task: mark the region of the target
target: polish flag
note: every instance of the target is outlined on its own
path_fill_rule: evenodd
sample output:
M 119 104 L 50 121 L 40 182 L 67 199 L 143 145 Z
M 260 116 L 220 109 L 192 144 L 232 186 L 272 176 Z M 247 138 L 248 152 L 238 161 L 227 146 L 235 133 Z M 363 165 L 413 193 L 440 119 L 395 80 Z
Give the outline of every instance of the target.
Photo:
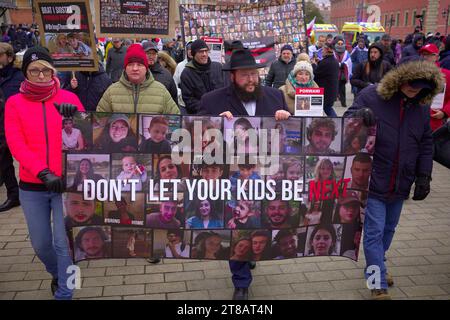
M 310 37 L 312 30 L 314 26 L 316 17 L 315 16 L 312 20 L 307 26 L 306 36 L 309 37 Z

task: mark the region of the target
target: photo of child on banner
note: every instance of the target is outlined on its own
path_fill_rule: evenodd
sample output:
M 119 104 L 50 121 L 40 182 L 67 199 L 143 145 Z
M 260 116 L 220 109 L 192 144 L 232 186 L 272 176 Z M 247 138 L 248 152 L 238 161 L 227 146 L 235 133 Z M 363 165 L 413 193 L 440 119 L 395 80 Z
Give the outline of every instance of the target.
M 84 149 L 70 148 L 64 151 L 65 173 L 68 188 L 63 198 L 66 227 L 76 261 L 100 258 L 143 258 L 152 257 L 255 261 L 312 256 L 335 255 L 356 259 L 366 204 L 373 157 L 360 146 L 367 143 L 374 128 L 366 128 L 360 119 L 292 117 L 287 121 L 276 121 L 271 117 L 237 117 L 231 120 L 190 116 L 166 116 L 90 113 L 69 124 L 73 134 L 75 126 L 84 137 L 91 133 L 93 143 Z M 149 140 L 153 143 L 169 146 L 169 153 L 160 153 L 158 146 L 138 148 Z M 235 140 L 241 140 L 244 149 L 240 151 L 234 148 Z M 221 152 L 224 156 L 217 159 L 210 157 L 212 152 Z M 355 136 L 362 140 L 361 144 L 349 143 Z M 276 142 L 263 137 L 276 134 Z M 274 144 L 281 145 L 278 153 Z M 353 148 L 342 147 L 354 144 Z M 189 142 L 183 146 L 183 139 Z

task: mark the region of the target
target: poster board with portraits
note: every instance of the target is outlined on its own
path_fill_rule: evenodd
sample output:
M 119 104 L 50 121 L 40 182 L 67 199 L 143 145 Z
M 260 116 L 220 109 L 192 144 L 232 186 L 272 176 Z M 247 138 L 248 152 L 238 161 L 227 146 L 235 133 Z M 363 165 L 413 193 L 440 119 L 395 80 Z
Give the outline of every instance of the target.
M 209 48 L 209 56 L 211 60 L 219 63 L 223 63 L 222 58 L 223 39 L 221 38 L 206 37 L 202 37 L 202 38 L 208 46 Z
M 138 1 L 120 0 L 94 0 L 95 12 L 96 34 L 100 37 L 119 37 L 128 38 L 145 37 L 149 38 L 162 37 L 172 37 L 175 33 L 176 23 L 176 0 L 142 0 Z
M 307 117 L 323 116 L 324 88 L 296 88 L 295 101 L 295 116 L 309 116 Z
M 57 70 L 62 71 L 98 71 L 98 61 L 90 5 L 88 0 L 63 0 L 59 1 L 51 0 L 34 0 L 37 19 L 41 36 L 41 45 L 45 47 L 49 50 Z
M 62 132 L 64 148 L 63 165 L 67 188 L 63 198 L 65 221 L 74 261 L 105 258 L 146 258 L 151 257 L 249 261 L 284 259 L 308 256 L 343 256 L 357 260 L 371 169 L 374 142 L 373 130 L 364 126 L 361 118 L 292 117 L 279 122 L 272 117 L 235 117 L 230 120 L 220 117 L 103 113 L 82 113 L 71 119 L 64 119 Z M 70 143 L 68 135 L 77 135 L 76 143 Z
M 221 37 L 226 41 L 231 40 L 239 40 L 243 41 L 247 39 L 266 37 L 274 38 L 277 44 L 295 44 L 304 39 L 304 25 L 301 2 L 293 0 L 277 1 L 272 0 L 256 3 L 220 5 L 209 5 L 185 4 L 180 6 L 180 14 L 184 37 L 185 41 L 194 40 L 202 36 Z

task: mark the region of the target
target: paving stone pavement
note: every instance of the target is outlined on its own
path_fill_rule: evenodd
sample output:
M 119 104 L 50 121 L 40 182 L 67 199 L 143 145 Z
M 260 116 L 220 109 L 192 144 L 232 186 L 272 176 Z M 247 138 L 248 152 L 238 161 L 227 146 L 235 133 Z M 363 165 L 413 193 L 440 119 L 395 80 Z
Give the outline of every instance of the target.
M 450 299 L 450 171 L 435 162 L 431 187 L 431 193 L 425 201 L 417 202 L 410 200 L 406 201 L 395 237 L 387 257 L 387 265 L 395 280 L 395 286 L 389 291 L 394 299 Z M 75 293 L 75 299 L 144 299 L 155 300 L 174 299 L 178 300 L 201 299 L 230 299 L 234 291 L 227 261 L 165 260 L 159 265 L 151 265 L 143 259 L 109 259 L 81 262 L 82 288 Z M 249 291 L 250 299 L 306 299 L 310 300 L 329 299 L 368 299 L 370 295 L 363 279 L 364 255 L 361 247 L 359 262 L 339 257 L 310 257 L 279 261 L 259 262 L 253 273 L 254 279 Z M 50 288 L 51 278 L 34 254 L 30 244 L 23 214 L 20 207 L 0 215 L 0 299 L 52 299 Z M 3 186 L 0 190 L 0 202 L 7 198 Z M 342 114 L 343 108 L 337 107 L 337 113 Z

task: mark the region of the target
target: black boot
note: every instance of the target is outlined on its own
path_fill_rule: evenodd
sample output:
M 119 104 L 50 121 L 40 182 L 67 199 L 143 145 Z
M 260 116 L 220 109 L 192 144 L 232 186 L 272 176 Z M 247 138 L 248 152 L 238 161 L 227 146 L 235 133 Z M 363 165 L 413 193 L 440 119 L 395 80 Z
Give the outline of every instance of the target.
M 17 199 L 8 199 L 1 205 L 0 206 L 0 212 L 4 212 L 9 210 L 15 207 L 20 206 L 20 201 Z
M 157 264 L 161 262 L 161 259 L 158 257 L 154 258 L 149 258 L 148 257 L 147 262 L 154 264 Z
M 53 296 L 54 296 L 58 288 L 58 280 L 57 278 L 53 278 L 51 284 L 51 291 Z
M 256 267 L 256 262 L 254 261 L 250 261 L 248 262 L 251 270 L 255 269 Z
M 248 288 L 235 288 L 233 296 L 233 300 L 248 300 Z

